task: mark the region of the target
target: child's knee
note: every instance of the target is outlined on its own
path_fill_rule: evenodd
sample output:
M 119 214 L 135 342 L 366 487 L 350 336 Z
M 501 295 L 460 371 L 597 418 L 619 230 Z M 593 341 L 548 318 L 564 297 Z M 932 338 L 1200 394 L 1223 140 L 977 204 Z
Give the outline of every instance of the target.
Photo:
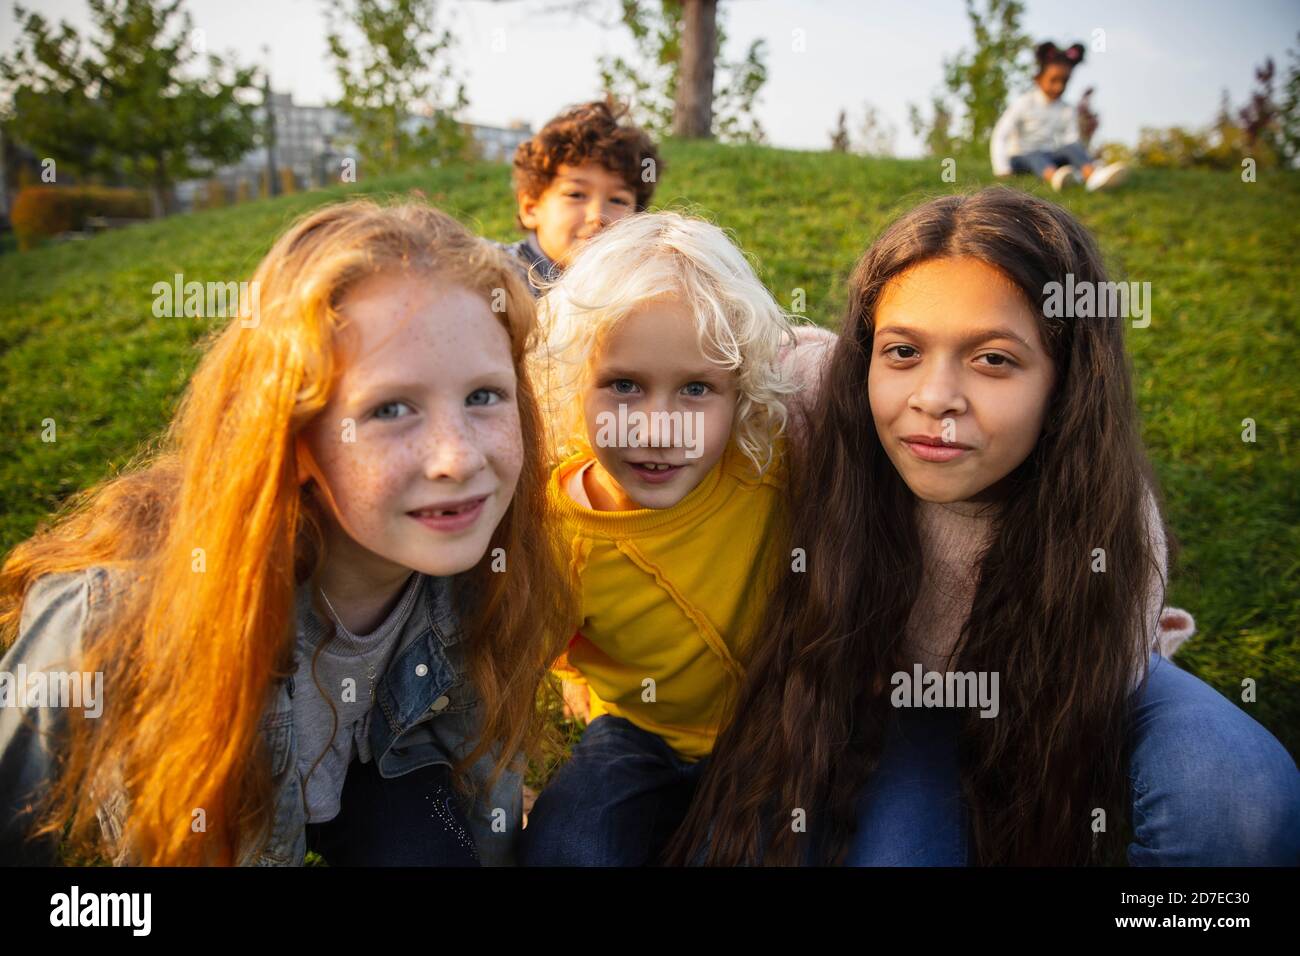
M 1300 860 L 1300 774 L 1287 751 L 1265 728 L 1244 714 L 1185 708 L 1177 734 L 1168 738 L 1168 751 L 1133 768 L 1135 792 L 1134 820 L 1138 837 L 1156 862 L 1209 866 L 1296 865 Z M 1231 703 L 1223 701 L 1223 706 L 1235 710 Z

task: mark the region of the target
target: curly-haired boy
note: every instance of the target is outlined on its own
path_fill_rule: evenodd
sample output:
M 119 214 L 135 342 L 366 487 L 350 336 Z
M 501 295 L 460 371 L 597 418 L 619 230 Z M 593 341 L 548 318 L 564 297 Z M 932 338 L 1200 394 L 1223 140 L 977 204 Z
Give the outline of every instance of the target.
M 517 147 L 513 162 L 513 178 L 517 204 L 516 222 L 529 236 L 511 244 L 499 244 L 518 259 L 536 296 L 563 271 L 580 245 L 611 223 L 647 208 L 663 167 L 654 141 L 642 130 L 624 119 L 626 110 L 607 100 L 576 105 L 550 120 L 537 134 Z

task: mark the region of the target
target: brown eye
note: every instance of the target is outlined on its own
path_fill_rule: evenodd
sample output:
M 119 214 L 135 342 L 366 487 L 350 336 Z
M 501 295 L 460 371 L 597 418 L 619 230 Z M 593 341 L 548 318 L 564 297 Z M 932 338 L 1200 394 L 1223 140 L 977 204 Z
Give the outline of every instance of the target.
M 989 360 L 986 363 L 988 367 L 1001 369 L 1013 367 L 1016 363 L 1009 356 L 999 353 L 988 353 L 978 357 L 981 359 Z

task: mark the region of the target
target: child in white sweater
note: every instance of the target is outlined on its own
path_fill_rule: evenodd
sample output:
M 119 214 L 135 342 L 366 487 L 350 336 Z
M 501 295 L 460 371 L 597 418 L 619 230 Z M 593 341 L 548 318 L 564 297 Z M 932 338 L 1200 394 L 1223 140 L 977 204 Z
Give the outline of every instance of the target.
M 1084 46 L 1077 43 L 1063 51 L 1049 41 L 1039 45 L 1035 52 L 1038 68 L 1034 87 L 1013 101 L 996 124 L 991 137 L 991 157 L 994 175 L 1005 176 L 1015 173 L 1032 173 L 1043 178 L 1058 192 L 1073 181 L 1082 180 L 1089 191 L 1116 187 L 1127 177 L 1128 168 L 1122 164 L 1099 164 L 1089 154 L 1080 137 L 1075 105 L 1064 102 L 1062 96 L 1073 69 L 1084 57 Z

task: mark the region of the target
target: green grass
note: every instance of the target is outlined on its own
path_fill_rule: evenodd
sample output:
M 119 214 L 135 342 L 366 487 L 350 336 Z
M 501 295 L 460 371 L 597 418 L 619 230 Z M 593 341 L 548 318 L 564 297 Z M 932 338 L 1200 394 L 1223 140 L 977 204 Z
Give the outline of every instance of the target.
M 1146 439 L 1166 497 L 1168 519 L 1182 546 L 1169 601 L 1195 614 L 1200 632 L 1178 655 L 1179 663 L 1236 701 L 1296 753 L 1300 751 L 1300 453 L 1296 410 L 1300 403 L 1300 343 L 1296 319 L 1300 176 L 1265 172 L 1258 183 L 1244 184 L 1232 173 L 1138 171 L 1124 191 L 1097 196 L 1078 192 L 1057 197 L 1097 233 L 1115 277 L 1152 283 L 1152 326 L 1129 332 Z M 209 327 L 204 320 L 153 318 L 151 286 L 177 272 L 201 281 L 247 278 L 278 232 L 300 213 L 348 194 L 404 192 L 414 187 L 488 237 L 513 237 L 513 205 L 505 166 L 451 167 L 182 217 L 26 253 L 0 255 L 0 424 L 0 552 L 24 538 L 63 498 L 126 463 L 144 440 L 164 426 L 197 359 L 193 345 Z M 982 160 L 959 162 L 957 184 L 942 183 L 936 161 L 870 160 L 841 155 L 668 142 L 658 206 L 699 212 L 722 224 L 761 264 L 761 276 L 786 306 L 802 288 L 811 319 L 834 326 L 846 300 L 846 276 L 859 255 L 893 216 L 924 198 L 992 181 Z M 1257 681 L 1257 703 L 1239 703 L 1245 678 Z M 56 421 L 58 442 L 41 441 L 42 420 Z M 1244 418 L 1255 419 L 1257 442 L 1241 441 Z M 1020 185 L 1050 197 L 1047 187 L 1021 180 Z

